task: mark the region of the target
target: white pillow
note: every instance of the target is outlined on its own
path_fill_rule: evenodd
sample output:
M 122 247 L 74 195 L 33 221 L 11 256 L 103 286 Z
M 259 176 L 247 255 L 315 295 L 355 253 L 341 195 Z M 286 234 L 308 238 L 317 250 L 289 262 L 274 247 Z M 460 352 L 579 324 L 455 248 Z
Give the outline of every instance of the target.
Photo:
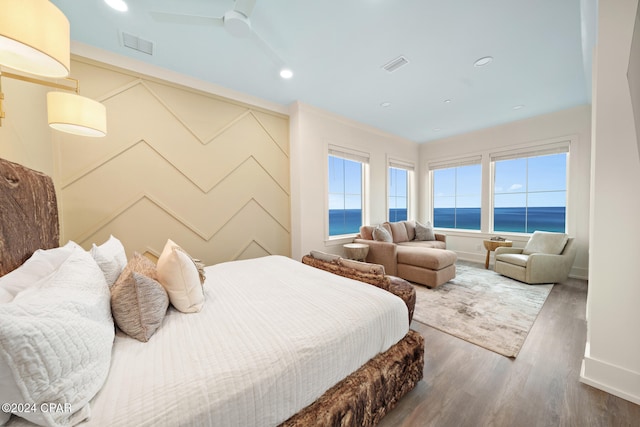
M 159 258 L 157 264 L 158 279 L 167 292 L 171 304 L 178 310 L 185 313 L 199 312 L 204 302 L 204 295 L 197 267 L 192 258 L 178 245 L 169 239 L 166 243 L 162 253 Z
M 66 261 L 67 259 L 76 248 L 82 248 L 73 241 L 69 241 L 65 246 L 46 250 L 40 249 L 34 252 L 30 258 L 21 265 L 21 266 L 0 278 L 0 302 L 10 302 L 18 293 L 27 288 L 34 285 L 48 277 L 56 271 L 62 263 Z
M 122 272 L 127 263 L 126 253 L 124 247 L 120 241 L 112 235 L 110 235 L 109 239 L 99 246 L 93 245 L 90 252 L 102 271 L 109 286 L 113 285 Z
M 110 293 L 102 272 L 89 253 L 77 246 L 53 274 L 18 293 L 11 303 L 0 305 L 0 374 L 0 402 L 17 403 L 35 403 L 36 412 L 16 412 L 15 414 L 39 425 L 74 425 L 87 418 L 90 412 L 89 403 L 103 385 L 109 371 L 114 335 L 114 327 L 110 309 Z M 40 405 L 45 403 L 69 404 L 70 411 L 50 412 L 40 411 Z

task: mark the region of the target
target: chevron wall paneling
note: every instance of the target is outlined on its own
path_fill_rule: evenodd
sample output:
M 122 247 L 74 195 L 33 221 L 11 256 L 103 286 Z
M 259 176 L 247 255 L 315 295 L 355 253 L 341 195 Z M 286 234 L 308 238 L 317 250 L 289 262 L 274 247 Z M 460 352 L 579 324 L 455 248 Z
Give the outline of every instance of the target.
M 174 240 L 195 257 L 208 264 L 275 254 L 290 256 L 289 122 L 287 116 L 149 78 L 77 60 L 72 64 L 73 76 L 81 81 L 81 94 L 105 103 L 108 116 L 108 134 L 106 138 L 90 139 L 57 133 L 54 139 L 56 179 L 61 209 L 62 241 L 73 240 L 88 248 L 94 243 L 104 242 L 111 233 L 123 242 L 129 256 L 135 251 L 158 256 L 168 238 Z

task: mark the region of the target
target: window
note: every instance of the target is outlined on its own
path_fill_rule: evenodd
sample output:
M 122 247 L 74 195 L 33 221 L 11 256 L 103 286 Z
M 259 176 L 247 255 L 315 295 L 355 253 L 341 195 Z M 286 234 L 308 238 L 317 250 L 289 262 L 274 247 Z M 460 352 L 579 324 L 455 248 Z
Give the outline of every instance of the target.
M 452 163 L 434 164 L 430 165 L 433 187 L 433 217 L 434 227 L 459 229 L 480 230 L 481 222 L 481 196 L 482 170 L 480 162 L 480 156 L 466 159 Z
M 414 167 L 412 165 L 397 161 L 389 160 L 388 177 L 388 221 L 393 222 L 407 220 L 409 216 L 409 202 L 412 176 Z
M 334 236 L 358 233 L 360 227 L 363 223 L 364 177 L 365 169 L 368 162 L 368 156 L 364 154 L 357 154 L 330 148 L 328 160 L 328 187 L 329 191 L 328 198 L 329 211 L 328 212 L 329 236 Z
M 566 232 L 567 160 L 568 145 L 566 146 L 529 153 L 499 156 L 492 156 L 494 171 L 493 231 L 532 233 L 537 230 L 545 231 Z

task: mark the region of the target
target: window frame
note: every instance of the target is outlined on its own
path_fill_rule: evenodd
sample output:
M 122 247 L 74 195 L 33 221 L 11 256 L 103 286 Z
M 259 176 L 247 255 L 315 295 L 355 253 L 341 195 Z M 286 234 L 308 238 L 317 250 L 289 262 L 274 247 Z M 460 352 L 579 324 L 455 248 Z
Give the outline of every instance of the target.
M 351 241 L 358 232 L 342 234 L 330 235 L 330 208 L 329 197 L 330 193 L 329 184 L 329 158 L 330 156 L 361 163 L 361 225 L 368 223 L 369 210 L 368 207 L 368 193 L 369 165 L 370 157 L 369 153 L 344 147 L 329 144 L 327 150 L 325 158 L 325 172 L 327 175 L 325 182 L 326 189 L 325 194 L 326 199 L 325 218 L 325 242 L 331 245 L 341 243 L 340 240 Z
M 390 214 L 390 198 L 392 197 L 390 193 L 390 185 L 391 169 L 405 170 L 407 172 L 406 193 L 407 204 L 406 208 L 407 212 L 407 220 L 414 220 L 413 210 L 413 197 L 415 174 L 415 167 L 414 163 L 392 158 L 388 158 L 386 172 L 386 215 L 387 221 L 391 221 Z
M 483 155 L 474 155 L 472 156 L 463 157 L 436 162 L 432 162 L 428 164 L 428 169 L 430 185 L 431 201 L 431 220 L 434 227 L 435 228 L 460 232 L 478 233 L 482 231 L 483 203 L 482 204 L 484 190 L 483 185 L 484 165 L 482 161 Z M 435 170 L 451 169 L 468 166 L 473 166 L 478 164 L 480 167 L 480 203 L 479 207 L 480 211 L 480 224 L 478 229 L 440 227 L 436 226 L 435 221 Z
M 569 203 L 570 167 L 570 140 L 564 140 L 560 142 L 524 147 L 519 149 L 496 152 L 489 155 L 490 169 L 491 173 L 490 180 L 489 233 L 496 234 L 531 235 L 533 232 L 525 231 L 513 231 L 495 230 L 495 210 L 496 162 L 508 160 L 523 159 L 527 159 L 543 156 L 557 154 L 565 154 L 565 204 L 564 233 L 568 233 L 569 227 Z M 537 193 L 528 191 L 529 185 L 529 178 L 527 169 L 526 184 L 527 191 L 524 193 L 527 200 L 530 193 Z M 525 218 L 525 230 L 527 230 L 527 223 Z M 525 207 L 528 209 L 528 202 Z

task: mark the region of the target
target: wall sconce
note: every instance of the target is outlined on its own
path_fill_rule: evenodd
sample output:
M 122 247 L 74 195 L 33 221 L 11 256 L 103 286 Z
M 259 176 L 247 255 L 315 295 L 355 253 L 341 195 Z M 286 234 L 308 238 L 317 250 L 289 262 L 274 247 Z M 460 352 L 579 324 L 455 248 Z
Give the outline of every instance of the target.
M 48 0 L 3 0 L 0 18 L 0 65 L 24 72 L 44 77 L 55 78 L 68 77 L 70 69 L 70 34 L 69 23 L 65 15 Z M 78 95 L 78 80 L 66 79 L 76 83 L 74 87 L 6 72 L 0 72 L 0 77 L 6 77 L 75 92 L 75 94 L 60 92 L 47 93 L 48 117 L 49 124 L 53 129 L 84 136 L 106 136 L 106 108 L 98 102 Z M 0 122 L 5 115 L 2 105 L 3 95 L 0 90 Z

